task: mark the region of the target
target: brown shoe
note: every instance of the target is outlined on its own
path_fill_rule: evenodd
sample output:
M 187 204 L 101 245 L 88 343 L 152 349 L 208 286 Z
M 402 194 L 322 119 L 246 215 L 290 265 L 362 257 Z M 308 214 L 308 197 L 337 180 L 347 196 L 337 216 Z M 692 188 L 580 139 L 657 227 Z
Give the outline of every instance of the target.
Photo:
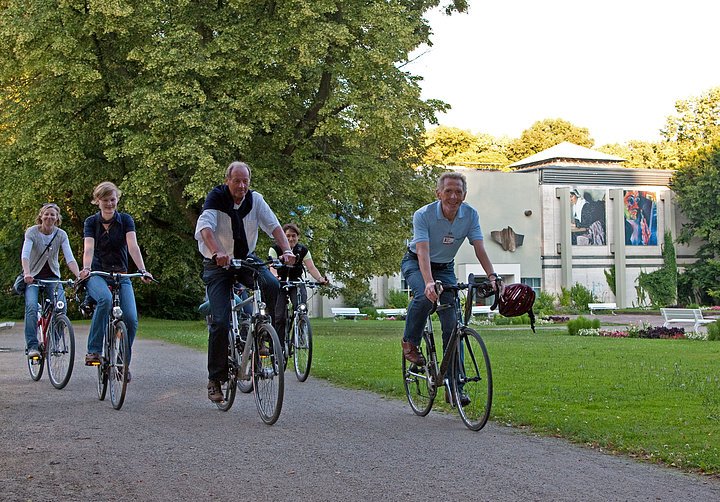
M 420 366 L 424 366 L 426 364 L 423 356 L 419 351 L 418 347 L 409 342 L 403 340 L 402 342 L 403 354 L 404 358 L 410 362 Z
M 98 353 L 88 353 L 85 357 L 85 365 L 88 366 L 93 366 L 98 365 L 101 363 L 100 356 Z
M 266 341 L 260 338 L 257 342 L 257 349 L 258 355 L 262 357 L 266 357 L 270 355 L 270 351 L 269 349 Z
M 222 402 L 224 398 L 223 394 L 222 394 L 220 382 L 213 380 L 209 380 L 207 385 L 208 393 L 208 397 L 211 401 L 215 403 Z

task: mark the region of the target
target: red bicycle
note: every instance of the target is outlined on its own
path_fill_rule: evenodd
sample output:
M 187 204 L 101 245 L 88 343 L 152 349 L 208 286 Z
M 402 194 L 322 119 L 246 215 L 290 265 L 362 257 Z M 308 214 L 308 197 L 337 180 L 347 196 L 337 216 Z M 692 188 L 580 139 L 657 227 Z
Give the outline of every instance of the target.
M 62 284 L 73 285 L 73 280 L 64 280 L 38 279 L 27 287 L 39 287 L 39 295 L 38 316 L 36 333 L 40 355 L 36 357 L 28 358 L 27 362 L 30 375 L 34 381 L 38 381 L 42 376 L 45 363 L 47 364 L 49 378 L 53 386 L 58 389 L 65 388 L 71 376 L 74 364 L 75 346 L 74 330 L 69 319 L 65 314 L 65 303 L 60 298 L 58 285 Z M 52 294 L 47 293 L 52 288 Z

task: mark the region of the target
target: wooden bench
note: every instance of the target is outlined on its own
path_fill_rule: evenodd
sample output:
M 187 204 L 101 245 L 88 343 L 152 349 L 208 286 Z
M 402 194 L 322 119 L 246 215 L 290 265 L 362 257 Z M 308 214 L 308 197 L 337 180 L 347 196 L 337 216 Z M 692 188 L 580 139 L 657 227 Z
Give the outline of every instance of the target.
M 669 327 L 670 324 L 693 324 L 693 332 L 697 332 L 699 327 L 704 324 L 714 323 L 717 320 L 704 318 L 700 309 L 665 308 L 661 308 L 661 313 L 665 321 L 662 327 Z
M 491 310 L 491 306 L 483 306 L 473 305 L 471 311 L 472 315 L 479 315 L 483 314 L 488 316 L 488 319 L 490 319 L 498 312 L 496 311 Z
M 403 308 L 392 309 L 390 308 L 386 308 L 382 309 L 376 309 L 376 311 L 379 315 L 387 317 L 398 317 L 405 318 L 407 314 L 407 309 Z
M 594 315 L 594 310 L 611 310 L 612 315 L 616 315 L 614 311 L 618 308 L 615 302 L 609 302 L 607 303 L 589 303 L 588 305 L 591 315 Z
M 15 323 L 13 322 L 3 322 L 1 323 L 0 324 L 0 329 L 11 329 L 14 327 Z
M 334 319 L 337 319 L 338 317 L 347 318 L 351 318 L 356 321 L 358 317 L 366 317 L 368 314 L 360 313 L 359 308 L 337 307 L 332 307 L 331 309 Z

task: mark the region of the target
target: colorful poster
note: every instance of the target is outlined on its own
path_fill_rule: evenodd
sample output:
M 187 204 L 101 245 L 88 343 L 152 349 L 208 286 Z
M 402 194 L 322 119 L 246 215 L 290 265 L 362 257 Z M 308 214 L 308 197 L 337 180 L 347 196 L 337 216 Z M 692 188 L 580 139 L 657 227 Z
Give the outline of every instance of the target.
M 625 244 L 634 246 L 649 245 L 657 245 L 657 194 L 654 192 L 649 192 L 634 190 L 625 190 L 624 195 L 625 239 Z
M 571 187 L 570 193 L 571 215 L 571 228 L 572 244 L 585 246 L 592 245 L 606 245 L 606 190 Z

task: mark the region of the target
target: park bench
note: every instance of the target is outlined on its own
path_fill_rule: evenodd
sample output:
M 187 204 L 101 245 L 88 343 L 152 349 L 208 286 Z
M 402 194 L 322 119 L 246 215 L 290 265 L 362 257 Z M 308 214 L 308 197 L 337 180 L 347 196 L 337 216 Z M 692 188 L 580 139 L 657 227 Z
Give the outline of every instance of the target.
M 610 310 L 613 315 L 615 315 L 614 310 L 618 308 L 615 302 L 608 302 L 606 303 L 589 303 L 588 305 L 591 315 L 594 315 L 594 310 Z
M 376 309 L 376 311 L 379 315 L 387 317 L 398 317 L 405 318 L 407 314 L 407 309 L 403 308 L 385 308 L 381 309 Z
M 487 315 L 488 319 L 490 319 L 498 312 L 491 310 L 491 306 L 483 305 L 484 306 L 474 305 L 471 310 L 472 315 Z
M 693 332 L 697 332 L 699 327 L 704 324 L 708 324 L 717 321 L 714 319 L 710 319 L 704 318 L 700 309 L 667 308 L 661 308 L 661 313 L 665 321 L 662 327 L 667 327 L 671 324 L 693 324 Z
M 15 323 L 13 322 L 3 322 L 1 323 L 0 324 L 0 329 L 11 329 L 13 328 Z
M 331 309 L 334 319 L 337 319 L 338 317 L 345 318 L 351 318 L 356 321 L 358 317 L 364 317 L 368 314 L 360 313 L 359 308 L 339 307 L 332 307 Z

